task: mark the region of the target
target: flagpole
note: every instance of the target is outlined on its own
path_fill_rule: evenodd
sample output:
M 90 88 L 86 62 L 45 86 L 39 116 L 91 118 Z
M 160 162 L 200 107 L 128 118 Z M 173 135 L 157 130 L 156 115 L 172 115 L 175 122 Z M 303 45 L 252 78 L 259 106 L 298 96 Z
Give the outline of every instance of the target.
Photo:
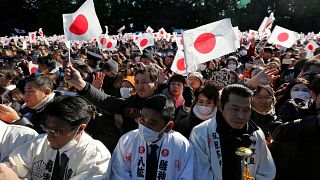
M 70 44 L 68 50 L 68 62 L 70 66 L 72 65 L 71 60 L 71 46 L 72 42 L 70 39 Z

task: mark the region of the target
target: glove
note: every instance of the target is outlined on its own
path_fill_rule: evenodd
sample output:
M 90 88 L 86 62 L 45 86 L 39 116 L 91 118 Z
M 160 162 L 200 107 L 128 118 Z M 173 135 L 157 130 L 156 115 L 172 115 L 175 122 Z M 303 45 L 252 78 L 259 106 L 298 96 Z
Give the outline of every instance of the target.
M 193 92 L 191 87 L 187 86 L 188 87 L 185 87 L 183 92 L 182 95 L 185 101 L 184 105 L 187 107 L 191 107 L 194 97 Z

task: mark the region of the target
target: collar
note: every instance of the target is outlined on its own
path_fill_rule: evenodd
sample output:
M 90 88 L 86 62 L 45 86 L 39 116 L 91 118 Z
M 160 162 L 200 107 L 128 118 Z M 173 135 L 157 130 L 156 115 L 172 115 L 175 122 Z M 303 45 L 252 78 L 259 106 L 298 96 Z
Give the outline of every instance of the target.
M 158 147 L 162 147 L 161 146 L 164 140 L 164 135 L 165 137 L 167 133 L 164 133 L 163 135 L 157 142 L 153 143 L 147 143 L 148 146 L 152 144 L 156 144 Z

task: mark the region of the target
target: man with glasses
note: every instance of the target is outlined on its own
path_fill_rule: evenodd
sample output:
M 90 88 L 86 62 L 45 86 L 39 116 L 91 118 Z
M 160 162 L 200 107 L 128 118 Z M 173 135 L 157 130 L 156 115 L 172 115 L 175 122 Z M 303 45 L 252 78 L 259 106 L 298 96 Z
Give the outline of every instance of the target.
M 185 137 L 179 133 L 172 130 L 175 108 L 173 102 L 163 95 L 155 95 L 145 100 L 142 109 L 140 118 L 138 118 L 139 124 L 139 129 L 131 131 L 121 137 L 113 154 L 108 171 L 109 179 L 125 180 L 132 179 L 144 179 L 148 180 L 163 179 L 193 179 L 193 168 L 194 152 L 192 146 Z
M 40 135 L 33 141 L 22 145 L 13 151 L 9 156 L 10 164 L 7 165 L 12 168 L 18 176 L 19 178 L 36 179 L 46 179 L 61 180 L 73 178 L 78 179 L 86 179 L 105 175 L 111 155 L 107 148 L 99 141 L 93 139 L 87 134 L 84 131 L 91 117 L 92 111 L 90 106 L 80 97 L 60 96 L 54 101 L 47 105 L 44 111 L 48 116 L 43 127 L 48 133 Z
M 134 87 L 136 91 L 136 95 L 134 95 L 126 99 L 114 97 L 104 93 L 94 87 L 89 83 L 85 82 L 81 77 L 80 73 L 70 65 L 65 74 L 65 79 L 68 83 L 72 85 L 78 90 L 78 94 L 85 98 L 91 103 L 104 112 L 108 112 L 114 114 L 119 114 L 123 115 L 123 119 L 122 132 L 125 133 L 131 130 L 138 128 L 138 125 L 135 120 L 140 114 L 140 110 L 145 99 L 155 94 L 158 84 L 158 80 L 159 72 L 155 67 L 146 65 L 137 70 L 135 74 L 134 81 L 135 79 Z

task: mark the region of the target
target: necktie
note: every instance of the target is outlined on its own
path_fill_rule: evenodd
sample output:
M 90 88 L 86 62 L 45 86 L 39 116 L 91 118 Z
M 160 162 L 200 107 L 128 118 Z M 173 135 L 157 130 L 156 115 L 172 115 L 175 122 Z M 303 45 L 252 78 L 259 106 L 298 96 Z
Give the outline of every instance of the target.
M 56 158 L 55 160 L 54 167 L 51 180 L 63 180 L 65 176 L 65 173 L 66 167 L 68 163 L 69 159 L 65 153 L 61 154 L 61 158 L 58 150 L 57 152 Z
M 149 155 L 148 153 L 147 160 L 147 164 L 146 179 L 151 180 L 155 180 L 157 175 L 158 162 L 157 153 L 158 146 L 155 144 L 153 144 L 149 146 L 151 149 L 151 151 Z

